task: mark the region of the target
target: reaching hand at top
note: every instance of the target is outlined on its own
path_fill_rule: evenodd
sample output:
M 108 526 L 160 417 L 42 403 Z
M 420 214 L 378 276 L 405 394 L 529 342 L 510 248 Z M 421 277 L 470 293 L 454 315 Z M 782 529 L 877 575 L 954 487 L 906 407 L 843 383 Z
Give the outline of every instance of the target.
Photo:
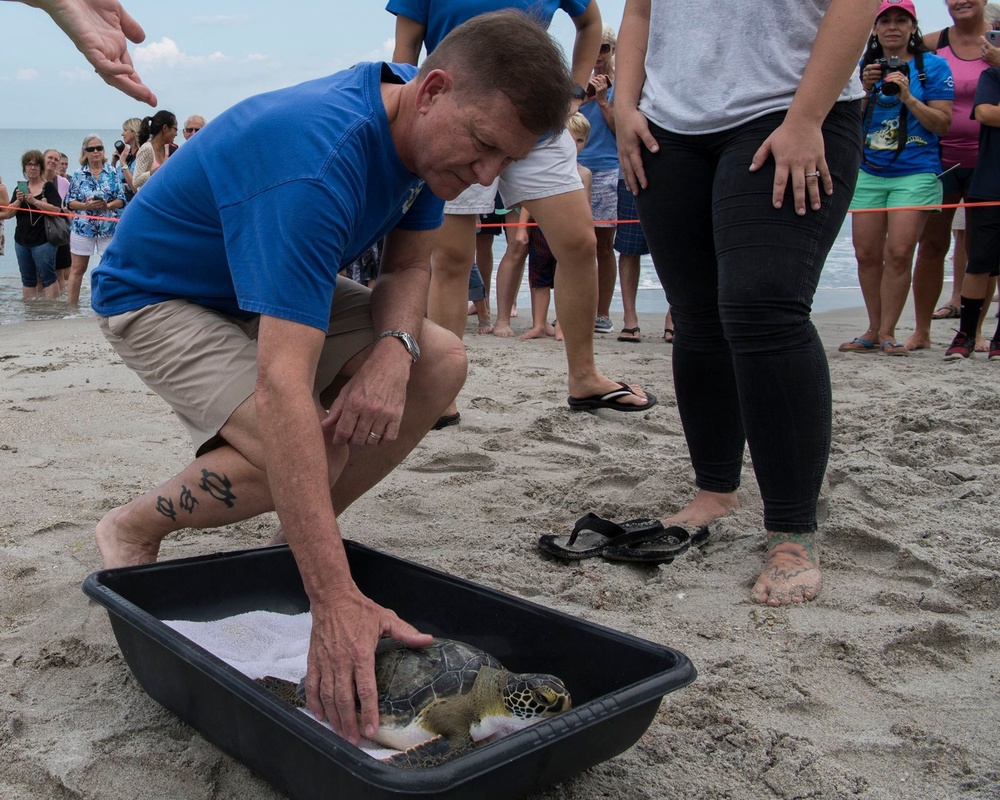
M 105 82 L 132 97 L 155 107 L 157 97 L 142 81 L 135 70 L 127 48 L 128 41 L 140 43 L 146 38 L 143 29 L 116 0 L 21 0 L 24 4 L 43 9 L 70 38 L 78 49 L 94 67 Z

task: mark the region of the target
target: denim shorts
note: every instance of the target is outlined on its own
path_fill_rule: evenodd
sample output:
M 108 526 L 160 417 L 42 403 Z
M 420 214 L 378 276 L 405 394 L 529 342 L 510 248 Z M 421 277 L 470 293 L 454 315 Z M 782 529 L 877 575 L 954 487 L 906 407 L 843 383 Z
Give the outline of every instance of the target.
M 56 247 L 48 242 L 34 246 L 28 246 L 20 244 L 15 241 L 15 253 L 17 259 L 23 287 L 28 288 L 36 287 L 40 278 L 43 286 L 47 287 L 57 282 L 57 275 L 55 265 Z
M 884 177 L 872 175 L 862 170 L 859 175 L 849 210 L 886 209 L 919 206 L 937 206 L 941 204 L 943 193 L 941 180 L 933 173 L 920 173 L 912 175 L 892 177 Z M 927 209 L 933 213 L 940 213 L 940 208 Z

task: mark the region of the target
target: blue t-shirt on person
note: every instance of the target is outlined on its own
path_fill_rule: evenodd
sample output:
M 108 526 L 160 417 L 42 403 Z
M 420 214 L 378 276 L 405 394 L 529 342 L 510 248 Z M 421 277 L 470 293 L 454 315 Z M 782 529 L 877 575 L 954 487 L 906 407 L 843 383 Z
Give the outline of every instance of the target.
M 443 222 L 443 205 L 401 161 L 393 143 L 381 95 L 381 82 L 403 83 L 415 76 L 416 66 L 369 63 L 307 83 L 250 98 L 227 110 L 169 159 L 129 203 L 112 242 L 92 277 L 92 307 L 106 317 L 178 297 L 241 319 L 264 314 L 327 330 L 337 273 L 392 229 L 431 230 Z
M 395 15 L 405 17 L 425 26 L 424 47 L 430 54 L 450 31 L 477 15 L 498 10 L 513 9 L 524 11 L 547 30 L 556 11 L 561 8 L 573 18 L 582 15 L 589 5 L 591 0 L 389 0 L 385 9 Z
M 593 171 L 614 170 L 619 170 L 619 163 L 615 133 L 608 126 L 596 101 L 592 101 L 581 104 L 579 111 L 587 118 L 591 126 L 590 131 L 586 144 L 578 157 L 578 163 Z M 608 102 L 613 102 L 614 86 L 608 89 L 607 96 Z
M 970 182 L 969 195 L 970 199 L 983 200 L 1000 200 L 1000 127 L 980 124 L 978 160 Z M 980 74 L 972 106 L 971 118 L 975 119 L 976 106 L 983 105 L 1000 106 L 1000 68 L 990 66 Z
M 898 96 L 888 96 L 877 90 L 868 102 L 874 104 L 874 108 L 866 108 L 864 118 L 867 124 L 864 134 L 864 161 L 860 169 L 872 175 L 882 177 L 897 177 L 929 172 L 937 174 L 942 170 L 939 149 L 939 136 L 926 129 L 913 114 L 906 110 Z M 954 100 L 954 89 L 951 69 L 944 58 L 928 53 L 923 54 L 925 81 L 920 81 L 914 58 L 908 61 L 910 93 L 924 103 L 939 100 Z M 894 159 L 899 138 L 901 112 L 906 114 L 906 142 L 898 157 Z

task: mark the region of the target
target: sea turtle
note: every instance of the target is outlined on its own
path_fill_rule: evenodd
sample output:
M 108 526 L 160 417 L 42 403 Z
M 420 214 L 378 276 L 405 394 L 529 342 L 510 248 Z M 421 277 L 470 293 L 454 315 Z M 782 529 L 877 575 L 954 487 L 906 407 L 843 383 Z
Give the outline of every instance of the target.
M 561 679 L 545 674 L 516 674 L 508 671 L 491 655 L 466 643 L 445 639 L 435 639 L 428 647 L 411 649 L 392 639 L 381 639 L 376 651 L 375 665 L 380 720 L 375 742 L 402 751 L 384 762 L 401 767 L 426 767 L 438 764 L 470 750 L 475 743 L 509 734 L 571 708 L 570 696 Z M 304 679 L 297 684 L 269 676 L 257 680 L 260 684 L 296 707 L 304 706 Z

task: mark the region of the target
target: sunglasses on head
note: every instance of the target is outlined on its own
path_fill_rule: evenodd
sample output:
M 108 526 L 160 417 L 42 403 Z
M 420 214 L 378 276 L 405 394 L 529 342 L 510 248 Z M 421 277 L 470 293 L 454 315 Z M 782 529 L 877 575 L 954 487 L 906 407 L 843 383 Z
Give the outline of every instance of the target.
M 600 49 L 600 54 L 606 54 L 610 52 L 612 48 L 611 44 L 605 42 L 601 44 Z
M 84 148 L 85 152 L 91 153 L 92 152 L 100 152 L 104 151 L 104 145 L 99 145 L 97 146 L 89 146 Z

